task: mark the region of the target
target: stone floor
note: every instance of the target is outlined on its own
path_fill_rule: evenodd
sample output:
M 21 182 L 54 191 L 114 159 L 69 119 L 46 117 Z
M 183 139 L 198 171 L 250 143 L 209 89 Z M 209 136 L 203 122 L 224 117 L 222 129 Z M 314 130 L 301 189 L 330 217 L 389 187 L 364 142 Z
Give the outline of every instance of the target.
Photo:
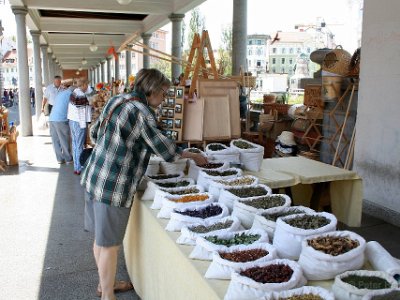
M 93 241 L 92 234 L 83 231 L 83 190 L 79 183 L 79 177 L 73 174 L 72 165 L 57 165 L 48 132 L 35 132 L 33 137 L 18 138 L 18 146 L 20 163 L 19 167 L 9 167 L 5 173 L 0 173 L 0 230 L 1 234 L 0 245 L 0 299 L 20 300 L 47 299 L 76 300 L 95 299 L 95 289 L 98 282 L 98 276 L 91 250 Z M 364 236 L 368 240 L 377 240 L 394 256 L 400 258 L 400 229 L 383 221 L 363 214 L 362 226 L 358 228 L 349 228 Z M 129 279 L 121 252 L 118 269 L 118 279 Z M 139 298 L 133 291 L 118 296 L 118 300 Z M 340 224 L 341 229 L 348 228 Z

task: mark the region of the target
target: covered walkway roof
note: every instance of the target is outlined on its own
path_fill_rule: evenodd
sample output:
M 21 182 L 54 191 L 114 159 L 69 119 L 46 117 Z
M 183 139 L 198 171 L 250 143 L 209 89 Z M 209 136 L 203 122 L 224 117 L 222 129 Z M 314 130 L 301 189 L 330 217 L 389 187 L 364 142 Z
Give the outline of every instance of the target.
M 88 62 L 83 68 L 89 68 L 97 64 L 107 56 L 107 51 L 111 45 L 118 49 L 121 44 L 134 34 L 139 36 L 143 33 L 151 33 L 169 22 L 169 14 L 184 14 L 206 0 L 133 0 L 129 5 L 121 5 L 115 0 L 92 0 L 88 1 L 82 0 L 57 1 L 51 0 L 9 0 L 11 6 L 25 7 L 29 10 L 26 21 L 29 30 L 40 30 L 42 34 L 40 40 L 42 44 L 48 44 L 52 52 L 64 69 L 79 69 L 83 56 Z M 97 52 L 92 52 L 88 49 L 93 39 L 98 47 Z

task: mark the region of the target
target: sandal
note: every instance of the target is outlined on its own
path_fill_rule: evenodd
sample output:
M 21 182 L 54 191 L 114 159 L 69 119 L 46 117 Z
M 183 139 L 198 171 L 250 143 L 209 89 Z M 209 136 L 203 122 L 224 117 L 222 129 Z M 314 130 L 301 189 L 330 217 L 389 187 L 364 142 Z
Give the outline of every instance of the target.
M 114 285 L 114 293 L 122 293 L 127 291 L 132 290 L 134 289 L 133 285 L 131 282 L 123 281 L 116 281 Z M 102 291 L 97 289 L 96 294 L 99 297 L 103 296 L 102 295 Z

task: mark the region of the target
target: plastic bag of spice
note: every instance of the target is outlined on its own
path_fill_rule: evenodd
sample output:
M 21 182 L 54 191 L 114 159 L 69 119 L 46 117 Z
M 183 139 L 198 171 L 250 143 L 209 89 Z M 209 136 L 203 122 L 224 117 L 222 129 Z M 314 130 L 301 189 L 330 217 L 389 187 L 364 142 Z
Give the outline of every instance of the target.
M 199 170 L 199 176 L 198 174 L 197 184 L 203 186 L 203 188 L 207 191 L 208 191 L 209 183 L 213 180 L 225 180 L 229 179 L 236 178 L 242 175 L 242 170 L 237 168 L 229 168 L 220 171 L 216 170 Z
M 364 300 L 395 300 L 400 299 L 400 288 L 393 288 L 395 289 L 378 290 L 369 292 L 361 299 Z
M 235 201 L 251 199 L 258 196 L 266 196 L 272 194 L 272 190 L 268 186 L 261 184 L 256 185 L 244 187 L 240 186 L 234 187 L 230 187 L 227 189 L 222 189 L 220 192 L 220 196 L 218 202 L 225 204 L 232 212 Z
M 228 189 L 233 187 L 242 188 L 257 185 L 259 181 L 258 178 L 250 175 L 245 175 L 247 176 L 242 176 L 230 179 L 222 180 L 215 180 L 209 181 L 209 193 L 213 195 L 216 199 L 219 199 L 221 189 Z
M 150 208 L 153 209 L 161 209 L 164 197 L 168 197 L 176 195 L 185 195 L 199 193 L 205 192 L 204 191 L 203 187 L 196 185 L 189 185 L 189 186 L 174 188 L 157 188 L 155 193 L 154 200 Z
M 236 217 L 228 216 L 223 218 L 215 220 L 204 220 L 204 223 L 198 223 L 192 224 L 182 227 L 180 236 L 176 241 L 178 244 L 195 246 L 197 237 L 215 234 L 218 234 L 224 232 L 233 232 L 237 231 L 242 230 L 240 222 Z
M 307 295 L 310 297 L 304 299 L 315 300 L 335 300 L 333 293 L 321 287 L 309 286 L 303 286 L 303 287 L 286 291 L 279 292 L 275 292 L 274 295 L 274 299 L 279 300 L 286 300 L 288 299 L 293 300 L 298 299 L 294 296 L 303 296 Z M 299 299 L 303 299 L 303 298 L 297 298 Z
M 187 165 L 188 159 L 184 158 L 180 158 L 173 162 L 171 162 L 161 161 L 160 166 L 161 173 L 162 172 L 166 174 L 174 174 L 178 172 L 185 172 Z
M 232 215 L 238 217 L 244 227 L 247 229 L 251 228 L 253 224 L 255 216 L 258 213 L 269 212 L 270 209 L 278 207 L 288 207 L 291 205 L 291 201 L 290 197 L 284 194 L 271 194 L 271 195 L 252 197 L 254 198 L 248 198 L 244 200 L 235 200 L 233 208 Z
M 168 231 L 181 231 L 182 227 L 189 226 L 192 224 L 203 224 L 206 220 L 210 221 L 219 220 L 229 215 L 229 212 L 225 205 L 214 203 L 210 203 L 212 204 L 196 205 L 184 208 L 180 208 L 176 209 L 171 213 L 171 217 L 165 229 Z
M 264 147 L 260 145 L 241 139 L 235 139 L 237 140 L 232 140 L 230 144 L 231 148 L 239 150 L 240 156 L 240 162 L 244 167 L 244 169 L 257 172 L 261 169 L 261 165 L 263 160 L 264 152 Z
M 220 143 L 211 143 L 206 146 L 206 152 L 207 156 L 211 159 L 235 164 L 240 164 L 240 152 L 236 149 L 232 148 Z
M 332 286 L 332 292 L 334 293 L 335 299 L 340 300 L 362 300 L 364 296 L 371 292 L 371 291 L 382 290 L 397 288 L 398 284 L 396 280 L 386 272 L 376 271 L 359 270 L 357 271 L 348 271 L 336 276 L 334 282 Z
M 226 169 L 229 168 L 229 164 L 227 162 L 215 161 L 211 161 L 207 164 L 203 166 L 197 166 L 195 162 L 193 160 L 189 160 L 189 162 L 188 177 L 191 178 L 196 181 L 198 180 L 199 171 L 202 170 L 210 170 L 221 171 Z
M 172 174 L 167 174 L 147 175 L 143 177 L 142 181 L 146 182 L 146 187 L 141 199 L 147 201 L 153 200 L 155 195 L 155 191 L 157 188 L 156 183 L 176 182 L 182 179 L 184 175 L 182 171 L 178 173 Z
M 212 251 L 226 251 L 229 247 L 237 245 L 246 245 L 262 243 L 267 243 L 269 242 L 267 234 L 263 231 L 259 230 L 244 230 L 246 231 L 230 232 L 223 232 L 216 234 L 212 234 L 202 237 L 198 237 L 196 240 L 196 245 L 189 257 L 193 259 L 206 260 L 212 260 Z
M 301 252 L 301 244 L 304 239 L 310 236 L 336 230 L 337 222 L 336 217 L 332 214 L 324 212 L 319 213 L 301 214 L 278 218 L 275 231 L 273 243 L 278 252 L 279 257 L 298 260 Z
M 316 212 L 310 208 L 302 206 L 292 206 L 290 207 L 278 207 L 269 209 L 267 212 L 260 212 L 255 215 L 253 224 L 251 228 L 265 230 L 268 234 L 270 240 L 273 240 L 275 230 L 276 226 L 276 221 L 279 217 L 284 216 L 305 213 L 311 213 Z
M 213 252 L 213 259 L 205 275 L 205 278 L 212 279 L 231 279 L 231 272 L 242 268 L 246 268 L 253 265 L 255 263 L 259 263 L 269 261 L 277 258 L 276 249 L 271 245 L 267 243 L 257 243 L 259 244 L 233 246 L 224 251 Z
M 209 194 L 204 192 L 202 193 L 191 194 L 185 195 L 173 195 L 164 197 L 162 202 L 162 206 L 160 210 L 157 215 L 157 218 L 169 219 L 171 217 L 171 213 L 176 209 L 180 210 L 191 207 L 194 205 L 205 204 L 211 204 L 215 199 Z
M 299 263 L 303 270 L 304 274 L 308 280 L 325 280 L 332 279 L 337 275 L 350 270 L 358 270 L 363 266 L 365 257 L 364 253 L 366 245 L 365 239 L 353 232 L 347 231 L 336 231 L 307 237 L 302 243 L 302 249 L 298 263 Z
M 234 300 L 257 299 L 263 297 L 267 297 L 267 299 L 273 299 L 273 292 L 288 290 L 301 287 L 306 284 L 306 280 L 303 275 L 301 268 L 296 262 L 285 259 L 277 259 L 261 263 L 256 263 L 232 272 L 232 278 L 225 296 L 224 300 Z

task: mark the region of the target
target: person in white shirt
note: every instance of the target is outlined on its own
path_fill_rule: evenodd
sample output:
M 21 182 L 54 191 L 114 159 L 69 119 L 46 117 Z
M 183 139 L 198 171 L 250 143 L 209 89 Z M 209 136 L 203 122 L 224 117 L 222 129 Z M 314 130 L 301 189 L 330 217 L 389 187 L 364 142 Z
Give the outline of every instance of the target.
M 56 97 L 58 93 L 64 90 L 63 86 L 61 84 L 61 76 L 56 75 L 58 76 L 55 76 L 52 84 L 48 85 L 45 91 L 42 102 L 42 112 L 46 114 L 44 115 L 49 115 L 53 106 L 55 102 Z M 47 103 L 48 105 L 48 112 L 45 112 L 45 107 Z
M 93 93 L 92 89 L 88 86 L 88 80 L 84 79 L 80 79 L 78 82 L 78 87 L 73 92 L 70 97 L 70 101 L 68 105 L 68 112 L 67 117 L 69 121 L 69 125 L 71 133 L 72 143 L 72 150 L 74 165 L 74 174 L 80 175 L 82 167 L 79 161 L 80 156 L 83 150 L 86 137 L 87 124 L 91 122 L 92 107 L 89 103 L 88 97 Z

